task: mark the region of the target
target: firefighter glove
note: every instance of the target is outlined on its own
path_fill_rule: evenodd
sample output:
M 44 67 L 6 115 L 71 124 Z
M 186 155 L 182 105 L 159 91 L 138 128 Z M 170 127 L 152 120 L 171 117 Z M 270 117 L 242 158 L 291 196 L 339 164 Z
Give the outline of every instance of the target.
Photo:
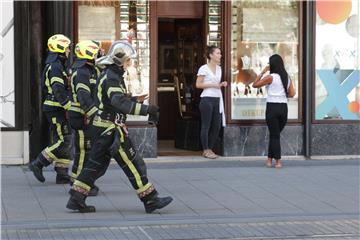
M 149 105 L 148 110 L 149 117 L 148 119 L 148 123 L 153 125 L 157 125 L 159 120 L 159 108 L 157 106 L 153 105 Z

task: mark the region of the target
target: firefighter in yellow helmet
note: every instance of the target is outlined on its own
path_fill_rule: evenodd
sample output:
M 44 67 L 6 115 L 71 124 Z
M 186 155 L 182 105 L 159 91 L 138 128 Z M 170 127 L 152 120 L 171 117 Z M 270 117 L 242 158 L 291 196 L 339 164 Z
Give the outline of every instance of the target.
M 69 119 L 71 127 L 74 129 L 74 144 L 75 150 L 74 161 L 71 174 L 72 181 L 75 181 L 83 168 L 86 161 L 88 160 L 92 144 L 91 138 L 92 138 L 91 130 L 89 124 L 97 111 L 94 101 L 95 96 L 94 94 L 96 85 L 97 71 L 95 68 L 95 62 L 99 49 L 99 44 L 93 41 L 87 40 L 85 41 L 81 41 L 76 45 L 74 50 L 76 57 L 73 67 L 73 72 L 71 80 L 71 95 L 72 105 L 69 110 Z M 99 188 L 93 185 L 89 195 L 93 196 L 97 195 Z
M 128 96 L 123 76 L 126 70 L 131 64 L 131 58 L 135 57 L 136 53 L 134 49 L 128 42 L 117 41 L 112 44 L 107 55 L 98 59 L 97 63 L 105 68 L 98 79 L 96 90 L 96 105 L 99 110 L 94 118 L 91 126 L 94 131 L 94 140 L 89 161 L 86 162 L 80 174 L 75 181 L 69 193 L 71 196 L 67 203 L 66 207 L 73 210 L 77 210 L 81 212 L 95 212 L 95 207 L 86 205 L 85 201 L 95 181 L 103 170 L 107 168 L 110 160 L 113 157 L 124 172 L 144 205 L 146 213 L 150 213 L 157 209 L 160 209 L 166 206 L 172 201 L 172 197 L 159 197 L 158 193 L 153 184 L 148 181 L 147 172 L 147 168 L 143 159 L 136 151 L 128 136 L 128 134 L 125 124 L 127 114 L 149 116 L 149 122 L 153 123 L 157 123 L 158 119 L 158 107 L 154 105 L 146 105 L 136 101 Z
M 63 184 L 71 182 L 68 173 L 68 169 L 70 162 L 71 136 L 71 130 L 68 122 L 66 118 L 66 111 L 70 108 L 71 104 L 68 94 L 68 88 L 67 75 L 65 72 L 65 64 L 68 58 L 70 50 L 69 49 L 71 42 L 69 38 L 61 34 L 57 34 L 50 37 L 47 44 L 49 52 L 45 62 L 45 67 L 42 73 L 41 79 L 43 99 L 43 111 L 46 116 L 50 126 L 51 141 L 49 146 L 44 149 L 37 157 L 36 159 L 29 164 L 29 169 L 33 172 L 35 177 L 41 182 L 45 181 L 43 174 L 42 169 L 54 162 L 56 173 L 56 184 Z

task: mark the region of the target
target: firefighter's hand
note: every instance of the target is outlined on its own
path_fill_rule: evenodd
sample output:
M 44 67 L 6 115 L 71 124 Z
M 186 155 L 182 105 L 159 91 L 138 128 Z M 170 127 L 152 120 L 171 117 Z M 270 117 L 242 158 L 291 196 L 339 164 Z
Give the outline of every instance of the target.
M 149 117 L 148 119 L 148 123 L 152 125 L 157 125 L 159 120 L 159 108 L 157 106 L 153 105 L 149 105 L 148 110 Z
M 149 94 L 145 94 L 143 95 L 137 96 L 137 102 L 142 103 L 147 99 L 149 98 L 148 95 Z
M 85 114 L 83 117 L 83 123 L 86 127 L 87 126 L 90 124 L 91 118 L 87 115 Z

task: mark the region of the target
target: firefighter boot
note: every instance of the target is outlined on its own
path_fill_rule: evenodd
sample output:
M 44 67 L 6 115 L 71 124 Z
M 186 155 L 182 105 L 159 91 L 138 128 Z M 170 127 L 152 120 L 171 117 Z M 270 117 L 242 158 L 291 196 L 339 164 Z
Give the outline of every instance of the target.
M 70 189 L 69 193 L 71 194 L 70 198 L 67 203 L 66 207 L 69 209 L 73 210 L 77 210 L 81 213 L 86 213 L 95 212 L 96 210 L 94 206 L 90 206 L 86 205 L 85 200 L 87 196 L 83 194 L 72 189 Z
M 38 157 L 28 165 L 29 169 L 31 170 L 38 181 L 43 182 L 45 181 L 45 179 L 43 175 L 43 170 L 42 172 L 43 167 L 44 167 L 50 164 L 41 153 L 40 153 Z
M 89 190 L 88 196 L 97 196 L 99 191 L 99 188 L 95 185 L 93 185 L 93 186 L 90 191 Z
M 162 197 L 164 198 L 158 197 L 158 192 L 157 194 L 156 190 L 154 194 L 151 194 L 143 199 L 141 200 L 143 201 L 146 213 L 152 213 L 154 210 L 163 208 L 164 207 L 171 203 L 173 199 L 171 198 L 173 197 Z
M 57 171 L 56 180 L 56 184 L 67 184 L 71 182 L 71 179 L 69 175 L 68 174 L 68 168 L 56 167 L 55 168 L 56 173 Z

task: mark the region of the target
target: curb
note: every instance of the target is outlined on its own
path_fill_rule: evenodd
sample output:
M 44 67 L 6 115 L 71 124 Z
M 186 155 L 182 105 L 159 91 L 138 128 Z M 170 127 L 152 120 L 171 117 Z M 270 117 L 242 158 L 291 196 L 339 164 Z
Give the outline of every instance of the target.
M 219 158 L 215 159 L 209 159 L 199 156 L 160 156 L 156 158 L 144 158 L 145 163 L 184 163 L 201 162 L 228 161 L 238 161 L 242 162 L 255 161 L 265 161 L 267 156 L 244 156 L 224 157 L 220 156 Z M 286 161 L 295 161 L 318 160 L 360 160 L 360 156 L 356 155 L 340 155 L 332 156 L 324 155 L 322 156 L 314 156 L 307 158 L 304 156 L 283 156 L 283 159 L 286 159 Z

